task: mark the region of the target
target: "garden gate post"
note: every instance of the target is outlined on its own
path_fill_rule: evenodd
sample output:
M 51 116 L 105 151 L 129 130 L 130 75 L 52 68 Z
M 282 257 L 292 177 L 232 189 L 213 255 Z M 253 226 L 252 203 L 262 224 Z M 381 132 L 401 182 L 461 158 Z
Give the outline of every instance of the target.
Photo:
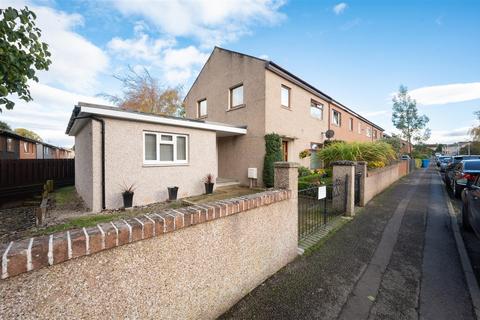
M 274 162 L 274 187 L 277 189 L 284 189 L 291 190 L 291 198 L 296 199 L 298 195 L 298 170 L 299 164 L 291 162 Z
M 332 206 L 333 210 L 345 210 L 345 216 L 354 216 L 355 200 L 354 190 L 355 186 L 354 184 L 355 180 L 355 162 L 351 161 L 337 161 L 332 163 L 333 169 L 333 183 L 337 186 L 338 190 L 332 200 Z
M 365 185 L 367 173 L 367 162 L 365 161 L 357 161 L 356 164 L 355 169 L 355 173 L 360 175 L 361 173 L 360 180 L 360 191 L 359 189 L 360 195 L 360 200 L 358 205 L 361 207 L 364 207 L 366 203 L 365 202 Z

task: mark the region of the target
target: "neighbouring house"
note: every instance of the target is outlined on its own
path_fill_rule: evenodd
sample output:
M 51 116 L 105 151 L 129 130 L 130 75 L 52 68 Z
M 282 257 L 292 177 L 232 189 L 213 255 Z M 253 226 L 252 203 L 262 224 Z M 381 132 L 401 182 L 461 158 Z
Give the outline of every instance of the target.
M 220 177 L 235 179 L 244 184 L 250 183 L 247 174 L 248 168 L 257 168 L 258 184 L 262 185 L 262 171 L 265 152 L 264 134 L 277 133 L 282 137 L 283 153 L 283 160 L 297 162 L 305 166 L 310 166 L 311 158 L 300 159 L 299 154 L 302 150 L 321 148 L 326 140 L 325 132 L 332 129 L 335 134 L 334 139 L 348 141 L 375 141 L 381 138 L 384 130 L 380 127 L 273 62 L 244 54 L 216 47 L 206 62 L 184 100 L 187 117 L 221 122 L 233 125 L 248 125 L 248 133 L 240 136 L 219 137 L 217 142 L 218 148 L 218 172 Z
M 204 179 L 207 174 L 218 176 L 219 151 L 217 145 L 217 140 L 223 137 L 231 137 L 245 135 L 248 130 L 243 126 L 236 126 L 199 120 L 156 115 L 124 110 L 114 107 L 80 103 L 74 108 L 66 130 L 67 134 L 75 137 L 75 185 L 78 193 L 92 211 L 123 207 L 122 190 L 131 185 L 135 187 L 133 205 L 143 205 L 168 199 L 167 187 L 178 187 L 179 198 L 205 193 Z
M 24 137 L 8 130 L 0 130 L 0 159 L 65 159 L 74 157 L 74 151 L 72 150 L 55 146 L 49 144 Z

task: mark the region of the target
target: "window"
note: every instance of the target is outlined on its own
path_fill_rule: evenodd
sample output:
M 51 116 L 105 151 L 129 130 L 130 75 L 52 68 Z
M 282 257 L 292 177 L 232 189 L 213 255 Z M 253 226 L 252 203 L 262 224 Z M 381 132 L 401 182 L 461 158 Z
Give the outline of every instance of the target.
M 373 130 L 373 138 L 376 139 L 377 139 L 377 130 Z
M 358 123 L 358 134 L 361 134 L 362 130 L 362 126 L 361 123 Z
M 332 124 L 333 124 L 337 126 L 341 126 L 341 113 L 336 110 L 332 110 Z
M 318 119 L 322 120 L 323 118 L 323 104 L 318 103 L 312 100 L 311 102 L 310 111 L 311 116 Z
M 206 117 L 207 115 L 207 100 L 205 99 L 198 101 L 198 116 L 199 118 Z
M 349 130 L 352 131 L 354 130 L 353 119 L 354 118 L 350 118 L 349 121 Z
M 281 87 L 281 105 L 285 107 L 290 108 L 290 88 L 283 85 Z
M 13 139 L 11 138 L 7 138 L 7 152 L 14 152 Z
M 240 85 L 230 89 L 230 108 L 233 108 L 241 106 L 244 104 L 243 93 L 243 84 Z
M 371 135 L 371 128 L 367 128 L 366 131 L 366 135 L 367 137 L 371 137 L 372 133 Z
M 184 164 L 188 163 L 187 155 L 188 153 L 188 144 L 186 135 L 164 133 L 148 132 L 144 132 L 144 164 Z

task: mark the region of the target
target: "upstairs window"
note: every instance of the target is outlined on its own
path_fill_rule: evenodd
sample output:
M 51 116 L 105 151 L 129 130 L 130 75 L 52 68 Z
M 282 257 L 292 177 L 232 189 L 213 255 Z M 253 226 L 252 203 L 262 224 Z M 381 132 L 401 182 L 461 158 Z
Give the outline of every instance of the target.
M 290 108 L 290 88 L 286 86 L 282 85 L 281 88 L 281 105 L 284 107 Z
M 176 164 L 184 164 L 188 163 L 188 136 L 180 134 L 161 133 L 151 132 L 144 132 L 144 164 L 157 164 L 161 165 Z
M 376 139 L 377 139 L 378 135 L 377 134 L 377 130 L 373 130 L 373 138 Z
M 13 139 L 11 138 L 7 138 L 7 152 L 14 152 Z
M 354 130 L 353 118 L 350 118 L 349 121 L 349 130 L 352 131 Z
M 310 109 L 310 115 L 315 118 L 322 120 L 323 118 L 323 111 L 324 107 L 323 104 L 318 103 L 312 100 L 311 102 Z
M 372 134 L 371 129 L 372 128 L 367 128 L 366 131 L 366 135 L 367 137 L 371 137 Z
M 199 118 L 206 117 L 207 115 L 207 100 L 205 99 L 198 101 L 198 116 Z
M 361 123 L 358 123 L 358 134 L 361 134 L 362 130 L 362 128 Z
M 243 86 L 243 84 L 242 84 L 240 85 L 239 85 L 230 89 L 230 108 L 240 107 L 240 106 L 244 105 Z
M 333 124 L 337 126 L 341 126 L 341 113 L 336 110 L 332 110 L 332 124 Z
M 27 153 L 29 152 L 29 143 L 27 142 L 23 142 L 24 152 Z

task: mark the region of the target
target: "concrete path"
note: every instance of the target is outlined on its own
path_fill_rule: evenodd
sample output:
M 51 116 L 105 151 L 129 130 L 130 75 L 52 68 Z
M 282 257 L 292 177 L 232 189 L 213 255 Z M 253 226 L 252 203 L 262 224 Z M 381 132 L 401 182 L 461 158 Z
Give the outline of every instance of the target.
M 318 249 L 308 256 L 301 257 L 283 269 L 249 294 L 221 317 L 227 319 L 401 319 L 474 319 L 473 308 L 466 284 L 451 228 L 440 179 L 435 170 L 418 170 L 400 181 L 370 202 L 352 221 L 337 232 Z

